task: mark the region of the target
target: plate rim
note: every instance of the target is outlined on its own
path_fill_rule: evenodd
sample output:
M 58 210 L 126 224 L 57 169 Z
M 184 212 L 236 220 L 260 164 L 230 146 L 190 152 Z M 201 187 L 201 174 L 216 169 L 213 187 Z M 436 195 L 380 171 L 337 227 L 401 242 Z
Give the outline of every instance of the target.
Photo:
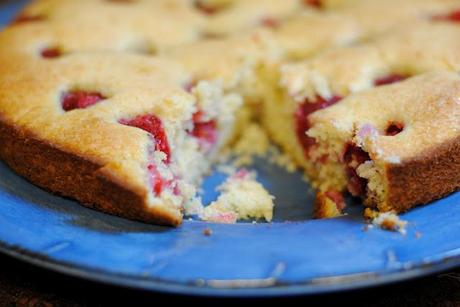
M 341 275 L 337 278 L 353 277 L 351 282 L 329 282 L 315 284 L 312 279 L 296 283 L 276 284 L 266 287 L 231 287 L 225 288 L 206 286 L 190 283 L 183 283 L 148 277 L 143 278 L 127 274 L 110 272 L 68 262 L 55 260 L 47 255 L 25 249 L 18 246 L 14 246 L 0 240 L 0 253 L 42 269 L 69 276 L 98 283 L 102 285 L 122 287 L 134 290 L 138 290 L 168 294 L 182 295 L 199 297 L 242 298 L 308 296 L 351 291 L 378 287 L 429 276 L 434 274 L 441 273 L 460 266 L 460 255 L 447 257 L 435 261 L 415 265 L 410 268 L 403 268 L 387 271 L 379 274 L 375 272 L 367 272 L 368 274 L 376 273 L 366 277 L 365 273 Z

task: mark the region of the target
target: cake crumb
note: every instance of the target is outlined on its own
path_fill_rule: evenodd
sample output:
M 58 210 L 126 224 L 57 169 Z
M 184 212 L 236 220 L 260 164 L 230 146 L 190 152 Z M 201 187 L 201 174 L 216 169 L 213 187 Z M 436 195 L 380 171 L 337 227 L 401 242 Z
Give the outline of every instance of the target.
M 254 122 L 249 124 L 246 128 L 244 132 L 233 147 L 232 152 L 236 158 L 233 162 L 234 165 L 239 167 L 248 165 L 252 163 L 254 157 L 262 157 L 266 156 L 270 143 L 269 138 L 266 132 L 259 124 Z
M 200 215 L 204 208 L 202 201 L 200 197 L 195 197 L 190 200 L 184 203 L 184 214 L 187 216 Z
M 211 236 L 212 234 L 212 230 L 210 228 L 206 228 L 203 230 L 203 234 L 206 236 Z
M 402 220 L 396 213 L 392 212 L 380 212 L 373 210 L 369 208 L 366 208 L 364 214 L 365 217 L 371 221 L 372 225 L 380 227 L 381 229 L 398 232 L 405 235 L 407 231 L 406 232 L 407 221 Z
M 200 216 L 202 220 L 220 223 L 234 223 L 240 219 L 246 220 L 251 218 L 260 219 L 264 219 L 269 222 L 273 219 L 274 198 L 260 183 L 256 181 L 256 176 L 254 172 L 250 172 L 245 169 L 241 169 L 231 176 L 218 188 L 222 192 L 216 201 L 212 202 L 209 206 L 205 207 Z
M 314 205 L 314 218 L 318 219 L 339 217 L 343 215 L 343 212 L 346 206 L 342 193 L 334 190 L 323 192 L 319 192 L 317 193 Z

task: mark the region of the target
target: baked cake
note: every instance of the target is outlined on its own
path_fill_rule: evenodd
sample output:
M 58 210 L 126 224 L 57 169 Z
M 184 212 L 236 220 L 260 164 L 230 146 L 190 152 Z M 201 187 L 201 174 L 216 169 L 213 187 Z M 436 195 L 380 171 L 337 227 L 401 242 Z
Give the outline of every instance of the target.
M 459 188 L 459 86 L 460 46 L 456 39 L 460 33 L 459 17 L 460 5 L 457 0 L 289 0 L 285 1 L 265 0 L 37 0 L 26 7 L 0 35 L 0 157 L 15 171 L 37 185 L 54 193 L 73 198 L 90 207 L 136 220 L 176 226 L 181 223 L 184 209 L 197 205 L 197 188 L 221 150 L 245 128 L 249 120 L 260 116 L 272 139 L 297 161 L 319 192 L 315 209 L 317 217 L 339 216 L 344 210 L 343 191 L 362 197 L 366 206 L 382 212 L 399 212 L 444 196 Z M 221 197 L 199 214 L 203 220 L 233 222 L 239 218 L 272 218 L 273 198 L 249 173 L 239 172 L 223 185 Z

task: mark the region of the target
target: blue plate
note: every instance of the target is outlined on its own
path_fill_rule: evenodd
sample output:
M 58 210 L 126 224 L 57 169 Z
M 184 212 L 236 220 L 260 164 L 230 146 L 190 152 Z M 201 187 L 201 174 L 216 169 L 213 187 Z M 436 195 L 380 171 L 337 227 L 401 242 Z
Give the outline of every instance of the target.
M 460 193 L 454 194 L 430 205 L 418 208 L 402 216 L 409 224 L 406 236 L 373 228 L 365 232 L 359 204 L 351 205 L 348 216 L 326 220 L 311 220 L 312 192 L 299 174 L 290 174 L 259 159 L 254 165 L 263 184 L 278 197 L 274 223 L 241 223 L 234 225 L 209 224 L 197 221 L 185 221 L 182 227 L 175 229 L 144 224 L 107 215 L 82 207 L 75 202 L 54 196 L 34 186 L 16 175 L 0 162 L 0 251 L 38 265 L 68 274 L 94 280 L 131 287 L 175 293 L 202 295 L 241 296 L 267 296 L 320 293 L 364 287 L 408 279 L 452 268 L 460 264 Z M 216 172 L 204 182 L 205 200 L 209 201 L 217 197 L 213 188 L 225 178 Z M 22 3 L 16 1 L 0 10 L 0 20 L 6 22 Z M 213 231 L 210 237 L 202 233 L 207 227 Z

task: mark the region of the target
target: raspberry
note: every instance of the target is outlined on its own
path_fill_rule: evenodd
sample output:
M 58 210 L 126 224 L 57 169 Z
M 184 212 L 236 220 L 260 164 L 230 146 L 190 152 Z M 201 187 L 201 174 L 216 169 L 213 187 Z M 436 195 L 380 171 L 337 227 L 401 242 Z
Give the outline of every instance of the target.
M 191 93 L 193 89 L 197 84 L 198 82 L 195 80 L 191 80 L 189 81 L 183 85 L 183 89 L 189 93 Z
M 19 24 L 31 22 L 42 21 L 44 20 L 44 17 L 40 15 L 29 15 L 23 14 L 18 16 L 13 20 L 12 24 Z
M 215 6 L 207 5 L 202 2 L 203 1 L 196 0 L 195 3 L 195 7 L 203 13 L 203 14 L 208 15 L 213 15 L 217 13 L 220 9 L 219 7 Z
M 166 133 L 161 120 L 154 115 L 141 115 L 129 120 L 121 120 L 120 123 L 126 125 L 138 128 L 150 133 L 155 141 L 155 150 L 160 151 L 166 154 L 166 163 L 170 163 L 170 157 L 171 153 Z
M 179 191 L 175 180 L 165 180 L 161 175 L 158 170 L 157 166 L 152 162 L 151 161 L 148 165 L 149 179 L 153 191 L 156 196 L 158 196 L 166 189 L 171 188 L 174 184 L 174 194 L 178 195 Z
M 444 15 L 438 15 L 433 17 L 433 20 L 441 21 L 460 22 L 460 9 L 456 10 Z
M 62 51 L 59 48 L 55 47 L 50 47 L 52 48 L 47 48 L 42 50 L 41 52 L 41 56 L 44 58 L 56 58 L 61 56 L 62 55 Z
M 405 80 L 408 77 L 403 75 L 397 74 L 390 74 L 390 75 L 380 78 L 379 78 L 374 81 L 374 85 L 377 86 L 387 85 Z
M 280 25 L 280 23 L 278 19 L 271 17 L 264 17 L 266 18 L 262 18 L 260 22 L 262 26 L 269 28 L 278 28 Z
M 401 123 L 397 122 L 393 122 L 387 127 L 386 131 L 386 135 L 389 136 L 393 136 L 398 134 L 403 131 L 404 127 L 405 126 Z
M 356 169 L 358 168 L 358 166 L 371 159 L 370 158 L 369 154 L 360 148 L 353 144 L 347 144 L 344 152 L 343 159 L 345 163 L 346 167 L 346 172 L 348 179 L 348 191 L 354 196 L 360 196 L 364 195 L 367 184 L 367 180 L 358 176 Z
M 318 96 L 315 102 L 306 101 L 300 104 L 295 114 L 296 129 L 296 133 L 299 141 L 304 150 L 305 156 L 308 157 L 309 153 L 311 147 L 316 144 L 315 139 L 305 134 L 310 129 L 311 125 L 307 117 L 312 113 L 318 110 L 326 108 L 338 102 L 342 97 L 334 96 L 328 100 L 323 99 L 323 98 Z
M 321 8 L 322 6 L 321 0 L 302 0 L 303 4 L 307 6 L 313 6 L 311 7 Z
M 70 111 L 76 109 L 83 109 L 91 106 L 107 98 L 103 96 L 103 95 L 97 92 L 73 91 L 63 94 L 62 99 L 62 108 L 66 111 Z
M 204 114 L 202 111 L 199 111 L 194 114 L 192 119 L 194 124 L 194 129 L 189 133 L 193 136 L 198 139 L 201 147 L 206 151 L 210 150 L 217 141 L 217 123 L 215 119 L 207 120 L 203 120 Z

